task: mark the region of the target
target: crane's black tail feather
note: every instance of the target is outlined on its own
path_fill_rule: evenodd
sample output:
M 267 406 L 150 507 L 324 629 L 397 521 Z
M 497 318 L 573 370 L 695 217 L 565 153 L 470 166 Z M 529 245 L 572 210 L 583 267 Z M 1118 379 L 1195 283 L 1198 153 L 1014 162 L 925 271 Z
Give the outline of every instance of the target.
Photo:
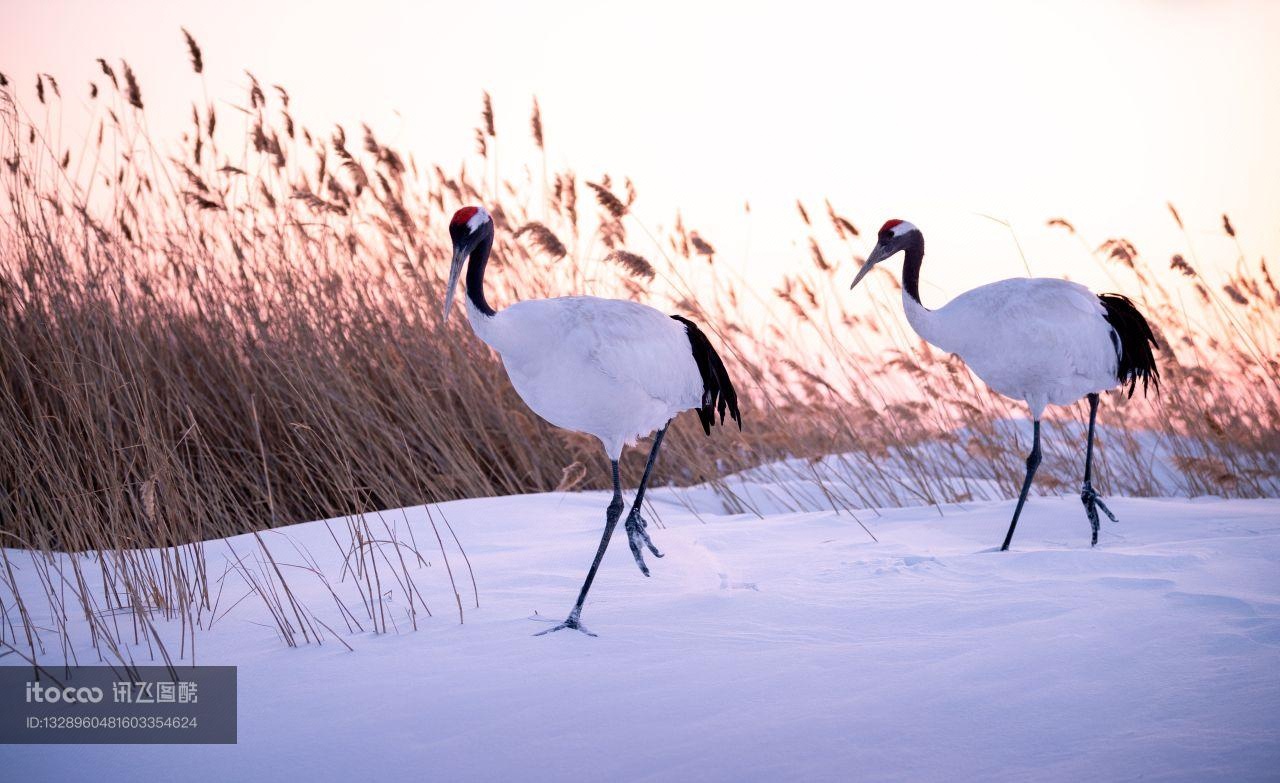
M 1142 382 L 1145 397 L 1149 384 L 1159 391 L 1159 374 L 1152 348 L 1160 348 L 1148 322 L 1131 300 L 1121 294 L 1107 293 L 1097 295 L 1106 312 L 1105 316 L 1113 330 L 1113 341 L 1118 340 L 1117 350 L 1118 360 L 1117 377 L 1120 384 L 1129 383 L 1128 395 L 1132 397 L 1138 381 Z
M 724 421 L 726 409 L 741 431 L 742 426 L 736 392 L 723 362 L 706 336 L 694 322 L 680 316 L 670 316 L 685 326 L 694 359 L 703 381 L 703 391 L 701 405 L 696 411 L 706 434 L 710 436 L 711 428 L 715 423 L 715 412 L 719 413 L 721 426 Z

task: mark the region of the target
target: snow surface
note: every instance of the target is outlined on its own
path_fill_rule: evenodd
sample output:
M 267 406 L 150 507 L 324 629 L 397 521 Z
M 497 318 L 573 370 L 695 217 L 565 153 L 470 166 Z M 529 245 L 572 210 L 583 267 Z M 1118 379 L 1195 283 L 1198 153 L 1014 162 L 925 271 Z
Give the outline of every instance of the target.
M 453 557 L 467 609 L 463 625 L 446 600 L 441 562 L 416 572 L 435 614 L 414 633 L 345 636 L 354 653 L 336 643 L 288 650 L 274 634 L 261 602 L 247 598 L 199 639 L 199 663 L 239 666 L 239 744 L 234 746 L 0 746 L 0 777 L 6 780 L 534 780 L 1263 780 L 1280 778 L 1280 501 L 1106 499 L 1122 523 L 1105 525 L 1098 550 L 1088 549 L 1088 523 L 1077 498 L 1031 498 L 1010 553 L 997 553 L 1012 502 L 856 511 L 878 544 L 845 512 L 726 515 L 710 494 L 655 490 L 651 533 L 667 557 L 649 560 L 654 577 L 640 576 L 619 530 L 582 617 L 599 639 L 572 632 L 532 636 L 567 614 L 598 540 L 608 496 L 600 493 L 550 494 L 461 501 L 442 505 L 474 565 L 482 608 L 474 609 L 465 572 Z M 321 522 L 266 535 L 279 559 L 301 563 L 296 547 L 307 547 L 336 582 L 341 555 Z M 291 579 L 290 585 L 321 615 L 330 601 L 321 584 Z M 406 511 L 420 543 L 433 537 L 421 508 Z M 210 545 L 211 573 L 225 553 Z M 253 540 L 240 537 L 230 544 L 249 551 Z

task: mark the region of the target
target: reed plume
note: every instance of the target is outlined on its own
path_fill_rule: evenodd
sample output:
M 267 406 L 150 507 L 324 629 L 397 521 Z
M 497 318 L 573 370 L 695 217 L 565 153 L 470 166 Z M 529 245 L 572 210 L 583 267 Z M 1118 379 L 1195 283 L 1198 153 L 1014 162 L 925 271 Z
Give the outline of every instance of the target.
M 636 277 L 652 280 L 655 276 L 655 271 L 651 264 L 641 256 L 624 250 L 619 249 L 611 252 L 606 259 L 617 264 Z
M 520 227 L 513 236 L 518 238 L 526 234 L 530 236 L 535 246 L 547 253 L 555 260 L 560 260 L 568 254 L 564 245 L 552 231 L 540 222 L 532 221 Z
M 615 219 L 620 219 L 628 213 L 628 206 L 609 190 L 607 183 L 600 183 L 586 182 L 587 186 L 595 193 L 597 201 L 602 208 Z
M 201 50 L 192 34 L 184 27 L 181 31 L 185 40 L 193 71 L 197 74 L 202 74 L 204 67 L 203 59 Z

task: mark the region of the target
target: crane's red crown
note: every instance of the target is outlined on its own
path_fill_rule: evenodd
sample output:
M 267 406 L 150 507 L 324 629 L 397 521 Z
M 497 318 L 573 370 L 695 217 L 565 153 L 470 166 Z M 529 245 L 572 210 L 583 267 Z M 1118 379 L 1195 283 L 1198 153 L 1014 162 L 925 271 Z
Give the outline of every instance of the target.
M 902 223 L 903 221 L 899 219 L 890 219 L 884 223 L 880 230 L 880 233 L 890 231 L 898 225 Z
M 480 211 L 479 207 L 472 206 L 461 208 L 456 212 L 451 221 L 450 227 L 461 226 L 465 224 L 470 224 L 473 219 Z

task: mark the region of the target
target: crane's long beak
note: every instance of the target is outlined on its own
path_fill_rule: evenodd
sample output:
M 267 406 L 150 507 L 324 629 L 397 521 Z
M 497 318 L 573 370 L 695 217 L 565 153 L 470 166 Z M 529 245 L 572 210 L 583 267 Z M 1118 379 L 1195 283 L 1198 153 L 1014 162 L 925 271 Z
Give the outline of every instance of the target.
M 869 273 L 874 266 L 889 256 L 878 244 L 873 250 L 871 254 L 860 269 L 850 287 L 850 291 Z
M 455 247 L 448 280 L 442 314 L 442 322 L 447 321 L 454 299 L 459 276 L 471 248 L 463 244 Z

